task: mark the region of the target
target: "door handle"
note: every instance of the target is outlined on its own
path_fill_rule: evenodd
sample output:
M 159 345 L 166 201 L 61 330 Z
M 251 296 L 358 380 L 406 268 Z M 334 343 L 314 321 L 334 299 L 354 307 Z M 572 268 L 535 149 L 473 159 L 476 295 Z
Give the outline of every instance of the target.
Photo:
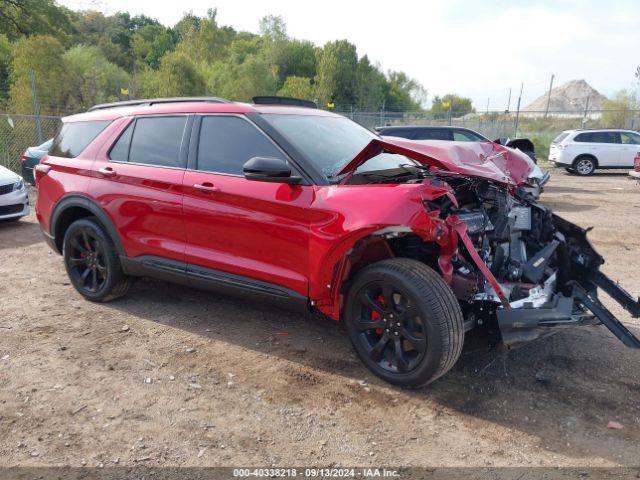
M 219 191 L 219 188 L 214 186 L 211 182 L 205 182 L 201 184 L 195 184 L 194 183 L 193 188 L 202 192 L 209 193 L 215 192 Z
M 98 171 L 101 175 L 109 177 L 112 177 L 116 175 L 116 171 L 111 167 L 104 167 L 98 170 Z

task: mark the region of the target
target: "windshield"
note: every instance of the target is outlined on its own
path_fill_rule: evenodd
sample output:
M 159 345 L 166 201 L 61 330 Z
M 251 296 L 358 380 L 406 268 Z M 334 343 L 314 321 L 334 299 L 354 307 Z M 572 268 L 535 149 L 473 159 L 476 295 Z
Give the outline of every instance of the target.
M 338 173 L 350 161 L 373 139 L 378 138 L 375 134 L 347 118 L 311 115 L 263 114 L 264 118 L 299 151 L 306 157 L 330 180 L 335 180 Z M 400 164 L 416 163 L 401 155 L 387 154 L 382 154 L 375 157 L 359 168 L 356 171 L 383 170 L 397 168 Z

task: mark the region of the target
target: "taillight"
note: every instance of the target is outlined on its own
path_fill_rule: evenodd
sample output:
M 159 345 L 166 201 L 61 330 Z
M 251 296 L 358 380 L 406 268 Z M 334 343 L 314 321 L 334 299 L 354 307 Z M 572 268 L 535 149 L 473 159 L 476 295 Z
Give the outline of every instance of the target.
M 39 164 L 34 167 L 34 179 L 36 187 L 38 185 L 40 178 L 44 177 L 51 170 L 51 166 L 44 164 Z
M 21 158 L 22 158 L 22 161 L 26 161 L 28 159 L 27 155 L 23 154 Z

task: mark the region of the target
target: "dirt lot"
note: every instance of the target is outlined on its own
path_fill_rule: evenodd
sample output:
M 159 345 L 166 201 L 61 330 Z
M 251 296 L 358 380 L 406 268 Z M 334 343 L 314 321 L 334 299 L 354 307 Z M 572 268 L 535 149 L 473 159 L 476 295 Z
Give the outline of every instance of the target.
M 446 377 L 419 391 L 398 390 L 373 378 L 352 353 L 345 331 L 337 324 L 154 281 L 140 280 L 126 298 L 105 305 L 83 301 L 69 284 L 61 260 L 43 242 L 33 215 L 17 224 L 0 224 L 0 465 L 40 465 L 220 465 L 289 466 L 296 465 L 537 466 L 630 466 L 640 464 L 640 352 L 627 349 L 602 326 L 568 330 L 508 353 L 490 348 L 481 334 L 470 335 L 459 364 Z M 559 213 L 584 226 L 596 226 L 590 237 L 608 261 L 603 269 L 635 293 L 640 293 L 640 187 L 621 174 L 603 173 L 584 180 L 556 170 L 543 199 Z M 639 335 L 640 323 L 616 308 L 612 309 Z M 623 430 L 606 429 L 610 419 L 624 424 Z

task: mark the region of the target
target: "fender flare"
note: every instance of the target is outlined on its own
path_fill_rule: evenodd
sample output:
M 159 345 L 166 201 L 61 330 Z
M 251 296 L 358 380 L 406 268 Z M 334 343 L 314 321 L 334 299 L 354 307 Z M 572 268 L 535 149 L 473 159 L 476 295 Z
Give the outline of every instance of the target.
M 110 217 L 103 208 L 98 205 L 95 201 L 83 195 L 73 194 L 64 197 L 58 201 L 52 211 L 50 225 L 50 234 L 53 238 L 57 247 L 58 243 L 55 238 L 55 234 L 58 222 L 64 212 L 73 207 L 80 207 L 92 213 L 100 222 L 107 231 L 113 242 L 117 251 L 120 256 L 127 256 L 119 234 L 113 222 Z

